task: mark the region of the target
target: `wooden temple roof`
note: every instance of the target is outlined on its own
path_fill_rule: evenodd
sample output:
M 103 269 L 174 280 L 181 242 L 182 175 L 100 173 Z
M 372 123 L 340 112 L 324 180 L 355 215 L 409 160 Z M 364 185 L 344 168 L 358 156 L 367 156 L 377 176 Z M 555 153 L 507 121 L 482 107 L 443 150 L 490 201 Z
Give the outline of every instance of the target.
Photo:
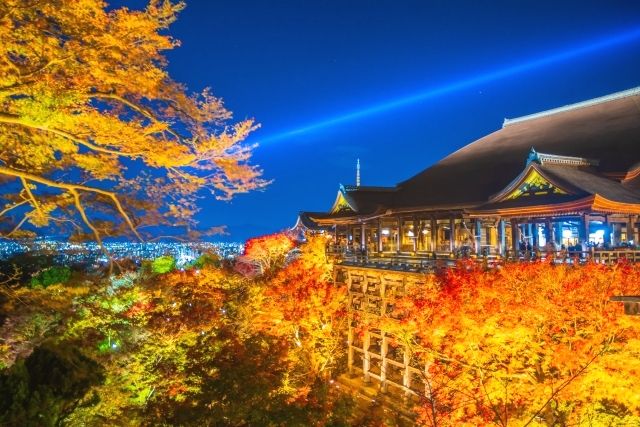
M 596 170 L 600 173 L 625 173 L 640 159 L 640 94 L 637 90 L 630 96 L 608 97 L 602 102 L 576 108 L 567 107 L 552 114 L 537 116 L 508 124 L 501 129 L 470 144 L 454 153 L 410 179 L 399 184 L 398 197 L 394 200 L 397 206 L 436 204 L 475 204 L 479 201 L 486 201 L 493 194 L 505 187 L 521 170 L 532 146 L 541 152 L 599 160 Z
M 640 204 L 640 87 L 580 103 L 506 121 L 502 128 L 462 148 L 395 187 L 371 189 L 345 186 L 345 197 L 352 206 L 351 216 L 422 210 L 483 208 L 495 201 L 494 196 L 506 188 L 523 172 L 533 147 L 540 152 L 547 153 L 537 157 L 539 171 L 560 186 L 564 186 L 571 190 L 563 200 L 570 198 L 576 200 L 595 195 L 602 199 L 621 204 Z M 322 214 L 325 221 L 337 212 Z
M 376 212 L 380 207 L 393 205 L 393 198 L 395 194 L 395 187 L 374 187 L 352 186 L 346 186 L 341 188 L 341 191 L 345 198 L 353 208 L 353 211 L 359 214 L 370 214 Z
M 539 168 L 544 171 L 551 179 L 559 183 L 566 183 L 587 194 L 598 194 L 612 201 L 624 203 L 640 203 L 640 192 L 626 186 L 620 182 L 600 175 L 594 172 L 573 167 L 567 167 L 552 165 L 543 165 Z

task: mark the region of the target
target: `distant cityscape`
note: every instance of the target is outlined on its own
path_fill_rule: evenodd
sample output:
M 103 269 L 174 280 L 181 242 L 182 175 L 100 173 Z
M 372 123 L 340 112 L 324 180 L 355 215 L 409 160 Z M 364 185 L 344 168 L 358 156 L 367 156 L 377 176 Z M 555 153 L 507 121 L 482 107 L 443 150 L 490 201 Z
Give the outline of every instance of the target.
M 167 254 L 174 257 L 179 267 L 187 264 L 198 258 L 201 254 L 214 252 L 223 258 L 230 259 L 242 253 L 244 248 L 242 243 L 232 242 L 133 242 L 120 241 L 116 242 L 106 242 L 105 247 L 113 259 L 125 259 L 142 260 L 153 259 Z M 107 263 L 107 258 L 97 243 L 91 242 L 75 243 L 45 238 L 22 242 L 14 241 L 0 241 L 0 261 L 9 259 L 22 254 L 46 255 L 50 253 L 57 263 L 66 264 L 93 263 Z

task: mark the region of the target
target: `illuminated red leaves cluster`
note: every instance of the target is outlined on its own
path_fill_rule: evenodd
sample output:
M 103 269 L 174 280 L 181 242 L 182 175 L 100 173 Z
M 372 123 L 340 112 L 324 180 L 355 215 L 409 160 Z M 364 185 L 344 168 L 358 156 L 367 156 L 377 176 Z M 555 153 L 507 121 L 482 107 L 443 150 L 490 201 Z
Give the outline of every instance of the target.
M 424 369 L 424 380 L 427 384 L 419 419 L 424 425 L 558 425 L 586 423 L 590 419 L 596 426 L 640 421 L 640 396 L 634 383 L 640 372 L 640 320 L 624 315 L 621 304 L 609 302 L 610 295 L 640 294 L 640 266 L 621 264 L 612 267 L 594 264 L 577 267 L 542 263 L 508 264 L 499 270 L 487 272 L 469 265 L 462 265 L 438 277 L 429 277 L 425 286 L 416 287 L 397 302 L 397 313 L 404 315 L 400 322 L 386 321 L 382 326 L 398 336 L 414 336 L 407 344 L 412 350 L 415 363 Z
M 242 262 L 249 262 L 253 263 L 259 267 L 261 273 L 268 273 L 273 272 L 276 268 L 284 266 L 287 254 L 294 248 L 295 244 L 291 237 L 283 233 L 278 233 L 249 239 L 245 244 L 245 248 Z
M 252 301 L 256 314 L 252 320 L 252 328 L 286 339 L 291 345 L 290 357 L 296 369 L 310 380 L 320 375 L 325 375 L 336 366 L 336 362 L 345 351 L 343 343 L 346 324 L 346 289 L 335 285 L 328 273 L 331 267 L 325 258 L 323 237 L 314 237 L 302 247 L 298 258 L 288 263 L 274 275 L 266 280 Z M 272 236 L 267 238 L 254 241 L 247 249 L 248 254 L 265 254 L 265 247 L 276 248 L 275 253 L 280 253 L 280 249 L 288 247 L 290 242 L 286 236 Z M 295 386 L 300 388 L 306 380 Z

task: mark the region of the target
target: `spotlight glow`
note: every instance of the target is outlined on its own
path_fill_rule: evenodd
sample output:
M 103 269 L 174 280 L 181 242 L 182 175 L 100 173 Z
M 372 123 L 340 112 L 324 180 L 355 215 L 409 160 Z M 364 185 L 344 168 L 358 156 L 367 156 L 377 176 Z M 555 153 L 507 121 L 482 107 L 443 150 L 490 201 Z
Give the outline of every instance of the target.
M 430 88 L 412 95 L 396 98 L 367 107 L 349 112 L 305 125 L 260 139 L 260 143 L 269 143 L 294 137 L 299 135 L 353 121 L 369 116 L 386 112 L 403 107 L 482 84 L 498 80 L 510 76 L 589 54 L 609 48 L 635 41 L 640 38 L 640 26 L 631 31 L 625 32 L 571 49 L 541 57 L 497 70 L 481 74 L 477 76 L 456 81 L 436 87 Z

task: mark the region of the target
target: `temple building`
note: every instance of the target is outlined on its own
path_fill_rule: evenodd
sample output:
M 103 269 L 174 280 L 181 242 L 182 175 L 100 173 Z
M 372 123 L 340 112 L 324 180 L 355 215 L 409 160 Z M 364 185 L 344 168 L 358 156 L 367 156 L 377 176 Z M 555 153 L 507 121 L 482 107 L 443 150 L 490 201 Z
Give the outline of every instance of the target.
M 502 128 L 462 148 L 411 178 L 392 187 L 340 186 L 335 202 L 328 212 L 301 212 L 298 224 L 313 229 L 331 230 L 335 237 L 335 246 L 347 254 L 387 257 L 394 255 L 417 259 L 455 258 L 461 256 L 490 256 L 498 258 L 518 258 L 526 251 L 543 253 L 564 250 L 583 253 L 620 248 L 635 248 L 638 243 L 638 216 L 640 212 L 640 87 L 598 98 L 514 119 L 505 119 Z
M 302 212 L 295 227 L 297 231 L 317 230 L 330 236 L 329 254 L 335 257 L 334 281 L 348 290 L 349 327 L 347 341 L 349 371 L 368 384 L 375 381 L 382 391 L 400 392 L 410 401 L 414 395 L 429 395 L 426 383 L 427 367 L 421 366 L 408 349 L 397 345 L 387 331 L 360 327 L 360 321 L 370 316 L 393 318 L 396 298 L 426 280 L 425 273 L 454 263 L 457 258 L 471 258 L 487 262 L 522 261 L 552 257 L 554 262 L 578 263 L 590 260 L 607 263 L 623 258 L 640 262 L 638 215 L 640 211 L 640 87 L 603 97 L 514 119 L 505 120 L 502 128 L 464 147 L 413 177 L 392 187 L 369 187 L 359 185 L 359 167 L 355 186 L 341 186 L 329 212 Z M 614 300 L 623 302 L 628 314 L 638 314 L 639 297 L 624 296 Z

